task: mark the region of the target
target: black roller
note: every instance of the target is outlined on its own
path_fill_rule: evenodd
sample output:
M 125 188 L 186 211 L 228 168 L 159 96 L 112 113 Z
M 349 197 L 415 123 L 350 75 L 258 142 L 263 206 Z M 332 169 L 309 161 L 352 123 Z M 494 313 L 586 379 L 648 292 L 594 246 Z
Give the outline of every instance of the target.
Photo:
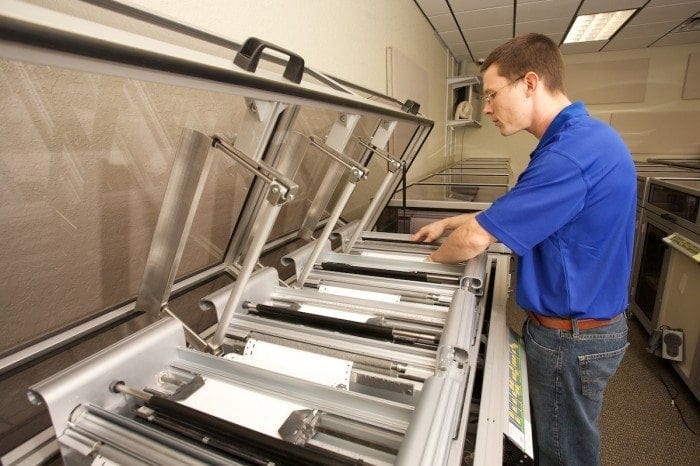
M 200 432 L 209 439 L 214 439 L 206 441 L 212 446 L 220 445 L 232 445 L 228 452 L 238 456 L 244 456 L 239 453 L 234 453 L 230 450 L 234 448 L 250 452 L 247 459 L 256 462 L 263 458 L 278 465 L 365 465 L 365 461 L 349 458 L 345 456 L 313 445 L 299 446 L 285 441 L 230 422 L 205 413 L 160 396 L 154 395 L 145 402 L 146 406 L 152 409 L 159 415 L 164 417 L 159 424 L 166 426 L 169 419 L 181 426 L 180 433 L 187 429 L 191 432 Z
M 428 273 L 415 271 L 402 271 L 381 269 L 369 267 L 358 266 L 335 262 L 323 262 L 320 267 L 324 270 L 349 273 L 382 277 L 389 278 L 408 279 L 406 280 L 429 282 Z
M 273 318 L 288 322 L 302 324 L 314 327 L 337 331 L 358 336 L 382 339 L 392 341 L 393 339 L 393 328 L 379 325 L 351 321 L 325 316 L 302 312 L 278 306 L 261 304 L 257 304 L 250 310 L 261 316 Z

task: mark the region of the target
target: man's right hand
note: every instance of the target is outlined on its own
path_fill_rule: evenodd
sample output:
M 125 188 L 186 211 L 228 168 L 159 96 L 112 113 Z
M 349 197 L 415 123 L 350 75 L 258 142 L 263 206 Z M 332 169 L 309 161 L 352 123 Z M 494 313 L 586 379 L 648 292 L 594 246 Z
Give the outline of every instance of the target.
M 442 221 L 437 221 L 423 227 L 410 237 L 411 241 L 423 241 L 429 243 L 440 237 L 444 233 L 445 229 L 444 225 Z

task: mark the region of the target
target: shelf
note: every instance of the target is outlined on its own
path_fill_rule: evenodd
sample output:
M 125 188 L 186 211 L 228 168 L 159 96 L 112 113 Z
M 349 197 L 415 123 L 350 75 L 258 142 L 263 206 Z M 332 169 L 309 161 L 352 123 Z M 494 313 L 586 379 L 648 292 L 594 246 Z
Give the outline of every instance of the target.
M 459 127 L 481 127 L 480 121 L 481 113 L 481 99 L 480 95 L 481 79 L 477 76 L 458 76 L 447 78 L 448 105 L 449 113 L 447 116 L 446 126 L 453 129 Z M 456 111 L 460 103 L 466 101 L 471 104 L 471 111 L 467 113 L 461 113 L 459 116 L 470 118 L 458 119 Z
M 459 87 L 467 86 L 476 85 L 480 84 L 480 79 L 476 76 L 459 76 L 457 77 L 451 77 L 447 78 L 447 82 L 448 86 Z
M 465 127 L 482 127 L 481 122 L 469 119 L 462 119 L 458 120 L 448 120 L 445 125 L 450 128 Z

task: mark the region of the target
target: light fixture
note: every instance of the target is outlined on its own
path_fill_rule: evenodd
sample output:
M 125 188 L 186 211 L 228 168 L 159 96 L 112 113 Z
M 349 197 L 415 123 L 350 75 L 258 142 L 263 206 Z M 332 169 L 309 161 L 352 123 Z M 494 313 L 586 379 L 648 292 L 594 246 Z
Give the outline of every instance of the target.
M 606 40 L 610 38 L 629 18 L 637 9 L 624 10 L 578 16 L 569 31 L 563 43 L 572 43 L 593 41 Z

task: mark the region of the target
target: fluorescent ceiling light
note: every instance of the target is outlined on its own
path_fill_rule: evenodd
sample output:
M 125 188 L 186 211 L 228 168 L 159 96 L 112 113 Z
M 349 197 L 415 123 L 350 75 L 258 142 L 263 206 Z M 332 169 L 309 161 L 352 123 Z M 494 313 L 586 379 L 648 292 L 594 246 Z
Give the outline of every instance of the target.
M 607 40 L 623 25 L 636 10 L 635 9 L 617 11 L 578 16 L 575 21 L 565 39 L 563 43 L 570 43 Z

